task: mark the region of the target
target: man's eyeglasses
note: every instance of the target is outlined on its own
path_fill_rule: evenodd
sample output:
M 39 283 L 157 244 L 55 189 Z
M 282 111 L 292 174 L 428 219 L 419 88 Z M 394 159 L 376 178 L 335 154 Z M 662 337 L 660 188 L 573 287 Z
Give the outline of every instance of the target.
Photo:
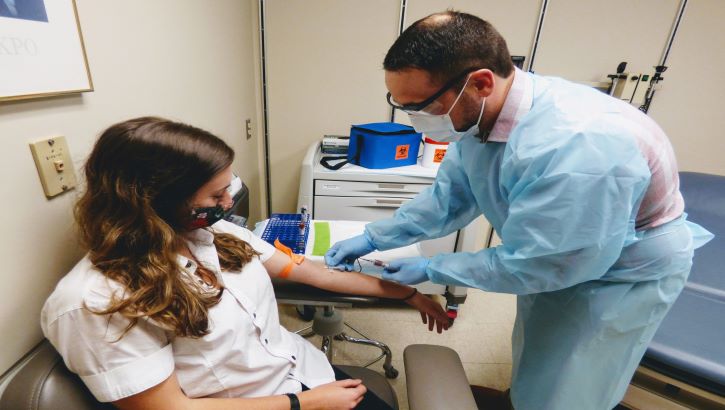
M 387 100 L 388 104 L 395 108 L 408 113 L 413 113 L 422 111 L 433 114 L 441 107 L 435 106 L 431 106 L 436 100 L 452 87 L 461 81 L 468 74 L 479 69 L 480 68 L 471 68 L 464 71 L 450 80 L 441 88 L 435 93 L 420 103 L 412 103 L 403 105 L 396 102 L 389 91 L 387 94 Z

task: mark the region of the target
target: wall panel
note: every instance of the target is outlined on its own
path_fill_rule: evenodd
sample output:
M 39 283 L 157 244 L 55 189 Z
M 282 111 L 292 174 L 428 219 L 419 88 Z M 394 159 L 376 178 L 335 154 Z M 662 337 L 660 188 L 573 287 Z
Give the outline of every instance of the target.
M 71 208 L 80 190 L 69 192 L 50 200 L 45 198 L 28 145 L 30 141 L 55 135 L 66 135 L 75 168 L 79 171 L 98 134 L 112 123 L 138 116 L 158 115 L 190 123 L 207 129 L 221 137 L 235 149 L 237 156 L 234 167 L 250 186 L 252 198 L 259 196 L 257 138 L 247 140 L 244 136 L 244 118 L 255 118 L 257 106 L 254 82 L 254 71 L 257 65 L 253 55 L 253 39 L 257 20 L 253 0 L 215 0 L 213 8 L 202 2 L 187 0 L 130 0 L 121 2 L 109 0 L 78 0 L 77 5 L 95 91 L 86 94 L 0 104 L 0 140 L 5 158 L 0 167 L 0 196 L 3 200 L 0 224 L 6 233 L 0 251 L 3 267 L 0 273 L 0 333 L 6 336 L 0 352 L 0 374 L 42 339 L 39 321 L 41 306 L 58 281 L 82 256 L 73 227 Z M 251 211 L 254 218 L 259 216 L 259 206 L 253 201 Z
M 538 74 L 559 76 L 576 82 L 594 82 L 605 81 L 607 74 L 614 72 L 620 61 L 628 61 L 627 69 L 633 72 L 637 70 L 653 71 L 652 67 L 658 64 L 666 44 L 671 27 L 678 10 L 679 0 L 610 0 L 605 2 L 597 0 L 549 0 L 547 10 L 533 69 Z
M 475 15 L 493 24 L 505 39 L 512 55 L 522 55 L 527 57 L 525 64 L 528 64 L 528 58 L 532 45 L 542 0 L 514 0 L 510 1 L 482 0 L 462 0 L 456 1 L 434 0 L 409 0 L 406 15 L 405 27 L 430 14 L 450 9 Z
M 306 149 L 313 141 L 321 139 L 324 134 L 348 134 L 351 124 L 389 120 L 389 110 L 385 98 L 386 91 L 382 63 L 385 53 L 397 36 L 400 2 L 388 0 L 317 0 L 313 1 L 293 0 L 286 1 L 274 0 L 265 2 L 266 13 L 265 28 L 267 61 L 268 125 L 270 155 L 272 212 L 293 212 L 297 200 L 300 167 Z
M 656 92 L 649 113 L 663 128 L 673 142 L 681 170 L 704 172 L 725 175 L 725 117 L 722 113 L 723 97 L 725 97 L 725 82 L 721 79 L 725 62 L 725 2 L 721 0 L 689 0 L 684 17 L 679 28 L 667 62 L 669 68 L 663 75 L 665 79 L 661 84 L 662 89 Z

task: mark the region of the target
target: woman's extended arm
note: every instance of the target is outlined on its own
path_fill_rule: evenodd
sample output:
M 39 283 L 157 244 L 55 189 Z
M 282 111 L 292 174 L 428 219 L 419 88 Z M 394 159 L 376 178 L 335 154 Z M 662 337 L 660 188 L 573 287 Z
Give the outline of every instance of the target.
M 430 331 L 436 326 L 438 333 L 448 328 L 450 320 L 440 304 L 419 293 L 414 294 L 414 288 L 393 282 L 382 280 L 376 277 L 356 272 L 350 272 L 328 269 L 320 263 L 305 260 L 302 264 L 293 266 L 287 279 L 317 287 L 323 289 L 340 293 L 371 296 L 402 300 L 413 294 L 405 302 L 420 311 L 423 323 L 427 323 Z M 276 277 L 290 264 L 290 257 L 277 250 L 274 255 L 263 264 L 272 277 Z
M 123 410 L 172 410 L 236 410 L 240 409 L 251 410 L 290 410 L 290 401 L 287 396 L 281 395 L 253 398 L 204 398 L 192 399 L 187 397 L 180 388 L 174 372 L 170 377 L 156 386 L 135 395 L 113 402 L 114 406 Z M 298 394 L 301 409 L 309 410 L 326 409 L 346 410 L 354 408 L 362 399 L 366 389 L 359 380 L 350 379 L 325 384 Z

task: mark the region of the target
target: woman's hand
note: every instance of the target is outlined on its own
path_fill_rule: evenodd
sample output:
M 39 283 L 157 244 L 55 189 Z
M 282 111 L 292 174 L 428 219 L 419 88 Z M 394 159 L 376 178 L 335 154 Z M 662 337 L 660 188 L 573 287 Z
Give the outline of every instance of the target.
M 442 330 L 447 330 L 450 325 L 450 318 L 448 317 L 446 312 L 439 303 L 420 293 L 416 293 L 412 298 L 405 302 L 418 310 L 420 313 L 423 323 L 428 325 L 429 330 L 432 331 L 435 325 L 438 333 L 442 333 Z
M 327 409 L 336 410 L 349 410 L 354 408 L 359 404 L 367 390 L 360 379 L 347 379 L 328 383 L 298 394 L 301 408 L 307 410 Z

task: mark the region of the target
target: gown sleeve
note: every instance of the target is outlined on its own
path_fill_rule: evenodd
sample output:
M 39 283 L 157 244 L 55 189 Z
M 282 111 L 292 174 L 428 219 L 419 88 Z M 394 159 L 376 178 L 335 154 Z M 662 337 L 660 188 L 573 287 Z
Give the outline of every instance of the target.
M 501 228 L 502 245 L 473 253 L 440 254 L 433 258 L 425 271 L 433 282 L 468 286 L 496 292 L 527 294 L 558 290 L 602 277 L 617 260 L 627 240 L 633 238 L 637 210 L 650 178 L 650 171 L 645 160 L 630 138 L 613 135 L 609 131 L 576 132 L 570 136 L 553 136 L 547 140 L 560 142 L 548 147 L 518 147 L 502 163 L 501 180 L 509 205 L 508 215 Z
M 378 250 L 386 250 L 405 246 L 422 240 L 439 238 L 464 227 L 480 214 L 467 177 L 462 165 L 458 144 L 451 143 L 433 184 L 397 210 L 392 218 L 383 219 L 366 225 L 365 229 L 368 237 Z

